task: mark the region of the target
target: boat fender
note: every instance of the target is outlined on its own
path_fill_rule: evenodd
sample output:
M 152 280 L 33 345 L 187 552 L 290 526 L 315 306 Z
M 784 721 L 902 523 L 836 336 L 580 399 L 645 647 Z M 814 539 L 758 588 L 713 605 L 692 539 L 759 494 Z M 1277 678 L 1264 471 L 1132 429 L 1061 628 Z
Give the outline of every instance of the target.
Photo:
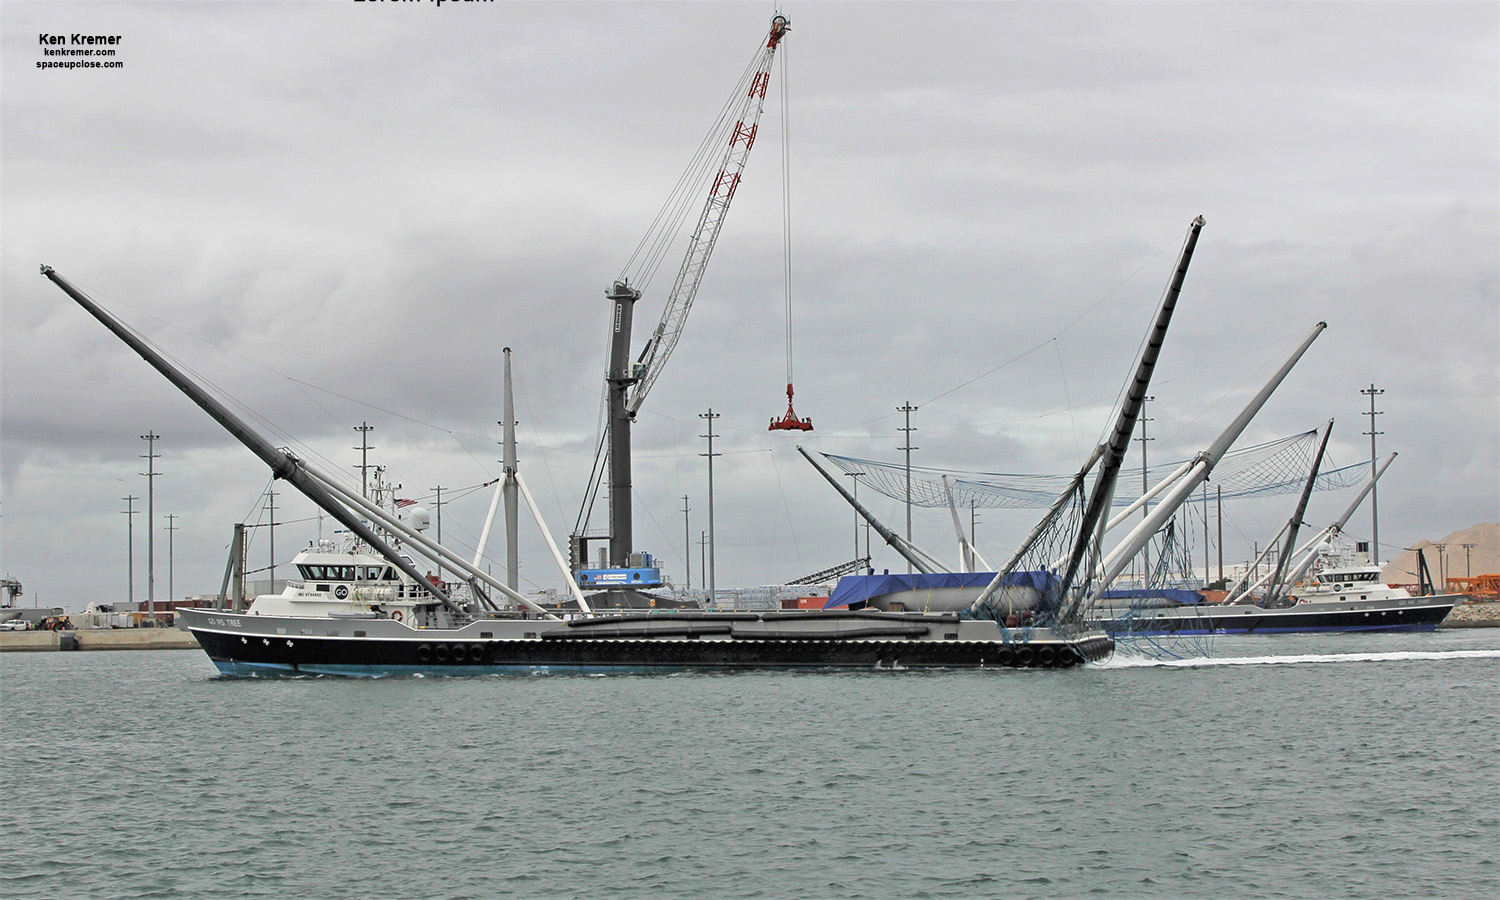
M 439 644 L 434 649 L 433 653 L 434 657 L 437 662 L 446 662 L 449 656 L 449 647 L 443 644 Z
M 485 646 L 478 644 L 469 645 L 468 651 L 471 661 L 478 663 L 483 661 L 485 654 Z
M 399 622 L 403 620 L 403 614 L 401 610 L 396 610 L 391 612 L 390 617 L 393 620 Z
M 998 656 L 998 660 L 1001 665 L 1007 667 L 1013 666 L 1016 661 L 1016 654 L 1011 649 L 1000 649 Z
M 1017 661 L 1020 666 L 1029 667 L 1033 665 L 1035 660 L 1035 651 L 1028 647 L 1017 651 Z
M 1043 647 L 1038 650 L 1036 656 L 1037 664 L 1042 667 L 1050 667 L 1056 662 L 1056 652 L 1054 648 L 1048 647 Z
M 431 646 L 427 644 L 423 644 L 418 646 L 416 653 L 419 662 L 425 663 L 430 661 L 433 655 Z

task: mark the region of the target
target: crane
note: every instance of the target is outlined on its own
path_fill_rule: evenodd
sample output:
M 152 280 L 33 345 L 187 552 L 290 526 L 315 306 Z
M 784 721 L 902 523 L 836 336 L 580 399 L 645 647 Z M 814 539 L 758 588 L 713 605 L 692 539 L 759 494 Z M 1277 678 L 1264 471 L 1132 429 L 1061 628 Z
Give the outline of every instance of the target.
M 633 549 L 631 497 L 631 427 L 644 400 L 681 337 L 682 331 L 756 138 L 776 51 L 791 27 L 788 17 L 778 14 L 772 18 L 767 38 L 758 53 L 747 89 L 737 101 L 738 114 L 689 244 L 688 250 L 669 292 L 662 318 L 633 363 L 629 359 L 633 310 L 642 293 L 623 277 L 606 289 L 606 298 L 611 302 L 612 326 L 607 381 L 608 468 L 610 509 L 609 569 L 630 568 Z M 587 538 L 582 532 L 586 514 L 582 513 L 571 542 L 575 566 L 581 568 L 587 559 Z M 652 569 L 644 553 L 626 583 L 646 586 L 650 581 L 636 578 L 641 569 Z M 585 509 L 593 502 L 586 498 Z

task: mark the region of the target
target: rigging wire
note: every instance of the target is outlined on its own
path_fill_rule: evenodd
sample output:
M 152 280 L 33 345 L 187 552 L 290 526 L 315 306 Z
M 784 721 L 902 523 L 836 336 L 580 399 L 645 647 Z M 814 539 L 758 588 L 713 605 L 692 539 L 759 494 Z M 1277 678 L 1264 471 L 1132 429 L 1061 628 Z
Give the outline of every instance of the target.
M 793 373 L 792 290 L 790 156 L 788 85 L 788 52 L 784 47 L 778 60 L 781 68 L 780 89 L 780 99 L 783 249 L 785 305 L 785 342 L 788 388 L 794 383 Z

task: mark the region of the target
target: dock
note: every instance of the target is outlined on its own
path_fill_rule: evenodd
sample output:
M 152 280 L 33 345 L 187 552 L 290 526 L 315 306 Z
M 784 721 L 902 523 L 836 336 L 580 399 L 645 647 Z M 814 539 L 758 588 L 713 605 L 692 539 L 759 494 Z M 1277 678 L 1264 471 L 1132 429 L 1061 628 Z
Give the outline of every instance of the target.
M 77 630 L 0 632 L 0 652 L 35 652 L 77 650 L 91 651 L 114 650 L 130 650 L 201 649 L 192 633 L 175 628 L 130 628 L 126 629 L 85 629 Z

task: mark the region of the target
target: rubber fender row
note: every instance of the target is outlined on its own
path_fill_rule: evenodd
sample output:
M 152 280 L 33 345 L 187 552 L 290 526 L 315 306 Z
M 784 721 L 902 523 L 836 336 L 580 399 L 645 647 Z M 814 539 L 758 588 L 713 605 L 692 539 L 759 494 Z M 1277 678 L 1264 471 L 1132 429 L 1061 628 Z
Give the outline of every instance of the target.
M 1021 668 L 1065 668 L 1073 666 L 1083 661 L 1070 647 L 1045 645 L 1039 646 L 1022 645 L 1015 648 L 1004 648 L 999 651 L 998 661 L 1001 666 Z
M 488 652 L 483 644 L 422 644 L 417 647 L 418 662 L 425 663 L 431 662 L 456 664 L 483 663 Z

